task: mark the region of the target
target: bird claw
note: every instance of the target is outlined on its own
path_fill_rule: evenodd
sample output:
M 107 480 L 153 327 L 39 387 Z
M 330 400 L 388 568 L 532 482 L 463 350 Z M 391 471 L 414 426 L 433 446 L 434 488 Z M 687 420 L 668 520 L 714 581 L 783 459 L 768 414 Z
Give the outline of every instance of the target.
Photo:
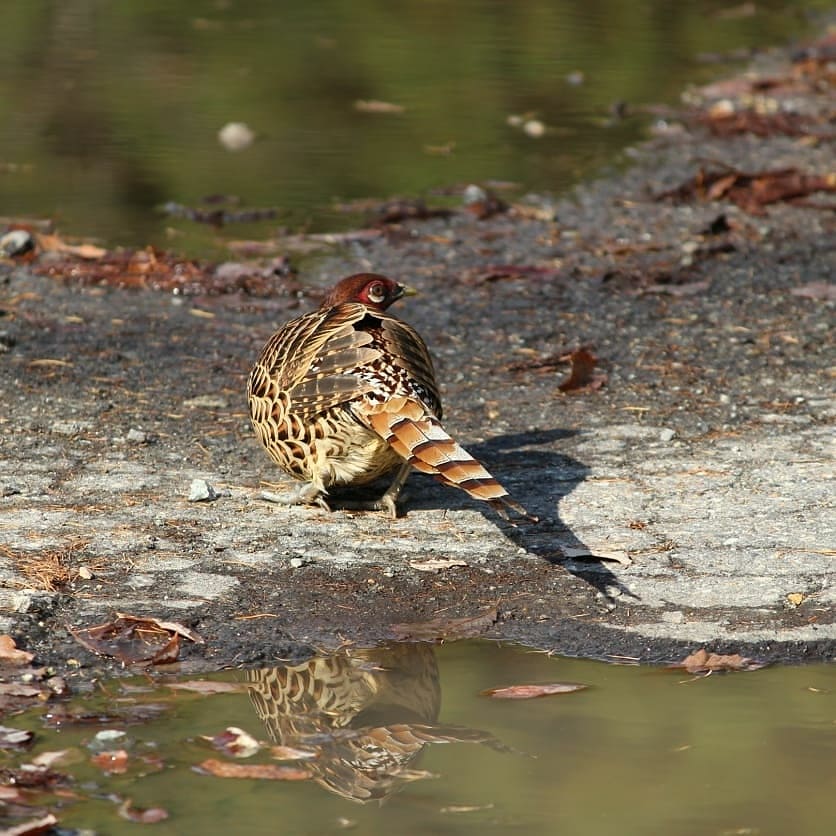
M 316 494 L 306 493 L 304 489 L 281 494 L 270 491 L 260 491 L 259 498 L 272 503 L 288 506 L 303 505 L 314 505 L 326 511 L 330 512 L 332 510 L 320 492 Z

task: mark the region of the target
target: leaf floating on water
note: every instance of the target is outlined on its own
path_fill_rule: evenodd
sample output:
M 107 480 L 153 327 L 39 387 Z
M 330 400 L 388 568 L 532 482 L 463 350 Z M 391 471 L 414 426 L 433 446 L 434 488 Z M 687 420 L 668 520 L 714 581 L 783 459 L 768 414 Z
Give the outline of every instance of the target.
M 315 750 L 299 749 L 284 745 L 277 745 L 270 748 L 270 755 L 277 760 L 308 760 L 318 758 L 318 754 Z
M 169 818 L 169 814 L 165 809 L 157 807 L 144 809 L 142 808 L 133 807 L 131 799 L 125 799 L 120 805 L 118 809 L 118 813 L 121 818 L 134 822 L 146 824 L 157 823 Z
M 361 112 L 374 113 L 380 113 L 399 114 L 405 112 L 405 107 L 401 105 L 384 101 L 376 100 L 355 100 L 354 105 L 355 109 Z
M 224 731 L 212 737 L 202 735 L 203 739 L 208 741 L 217 749 L 229 756 L 237 758 L 247 758 L 257 753 L 261 747 L 257 740 L 247 732 L 237 727 L 227 727 Z
M 93 764 L 107 774 L 123 774 L 127 771 L 128 757 L 128 752 L 122 749 L 101 752 L 90 758 Z
M 0 661 L 14 665 L 24 665 L 30 663 L 34 657 L 34 654 L 17 648 L 15 641 L 10 635 L 0 635 Z
M 41 834 L 52 830 L 52 827 L 58 823 L 58 819 L 53 814 L 48 814 L 42 817 L 25 822 L 3 830 L 3 836 L 33 836 L 36 834 Z
M 393 625 L 392 630 L 398 639 L 408 639 L 418 641 L 447 640 L 453 640 L 476 637 L 482 634 L 497 621 L 498 612 L 495 606 L 474 616 L 453 619 L 445 618 L 437 618 L 426 622 L 406 623 Z
M 693 674 L 702 673 L 710 673 L 716 671 L 752 671 L 765 667 L 766 663 L 736 654 L 732 655 L 726 655 L 710 653 L 703 648 L 688 656 L 680 662 L 669 666 L 673 668 L 683 668 L 688 672 Z
M 23 730 L 2 726 L 0 726 L 0 749 L 24 749 L 31 745 L 34 735 L 31 731 Z
M 538 685 L 519 685 L 493 689 L 488 689 L 481 692 L 482 695 L 500 699 L 529 699 L 552 695 L 571 693 L 589 688 L 586 684 L 574 683 L 553 683 Z
M 115 620 L 100 625 L 71 632 L 78 642 L 95 654 L 117 658 L 124 664 L 164 664 L 177 661 L 181 636 L 197 643 L 203 643 L 203 639 L 192 630 L 176 622 L 163 621 L 150 617 L 139 617 L 117 612 Z
M 312 778 L 311 773 L 306 770 L 293 767 L 281 766 L 270 764 L 241 764 L 221 761 L 216 759 L 207 759 L 194 768 L 200 772 L 218 777 L 289 781 L 306 780 Z
M 203 680 L 190 680 L 182 682 L 165 683 L 168 688 L 175 690 L 179 690 L 209 695 L 223 693 L 240 693 L 245 690 L 245 686 L 241 683 L 234 683 L 221 681 Z

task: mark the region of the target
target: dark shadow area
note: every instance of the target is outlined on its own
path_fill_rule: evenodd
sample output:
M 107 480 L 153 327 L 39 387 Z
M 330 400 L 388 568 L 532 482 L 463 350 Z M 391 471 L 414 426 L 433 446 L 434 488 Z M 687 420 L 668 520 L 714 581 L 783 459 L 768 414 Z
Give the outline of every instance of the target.
M 589 470 L 583 463 L 549 448 L 553 445 L 576 435 L 575 431 L 556 428 L 501 435 L 481 443 L 466 445 L 469 452 L 482 462 L 518 502 L 540 521 L 534 523 L 519 519 L 503 520 L 485 503 L 470 499 L 466 494 L 441 485 L 430 477 L 412 473 L 401 502 L 406 514 L 411 509 L 476 507 L 518 546 L 552 564 L 560 566 L 590 585 L 608 599 L 612 598 L 610 590 L 615 587 L 623 594 L 636 598 L 614 575 L 603 560 L 567 558 L 564 549 L 580 552 L 588 551 L 585 545 L 560 518 L 560 501 L 569 494 L 587 477 Z

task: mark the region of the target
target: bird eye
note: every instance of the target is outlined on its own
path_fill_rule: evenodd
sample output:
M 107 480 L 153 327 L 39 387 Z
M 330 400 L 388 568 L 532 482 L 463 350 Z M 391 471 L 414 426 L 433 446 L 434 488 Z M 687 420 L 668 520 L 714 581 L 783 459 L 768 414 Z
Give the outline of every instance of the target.
M 367 287 L 366 295 L 369 301 L 375 303 L 379 303 L 383 302 L 386 296 L 385 288 L 383 284 L 379 282 L 374 282 Z

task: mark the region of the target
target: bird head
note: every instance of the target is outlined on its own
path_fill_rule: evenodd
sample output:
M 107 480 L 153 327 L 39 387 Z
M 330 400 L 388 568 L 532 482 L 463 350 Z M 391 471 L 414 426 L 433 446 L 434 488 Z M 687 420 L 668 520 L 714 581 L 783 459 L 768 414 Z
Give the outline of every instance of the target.
M 371 273 L 360 273 L 342 279 L 328 294 L 323 301 L 321 307 L 328 308 L 346 302 L 358 302 L 383 311 L 398 299 L 405 295 L 415 295 L 416 291 L 408 286 L 402 285 L 383 275 Z

